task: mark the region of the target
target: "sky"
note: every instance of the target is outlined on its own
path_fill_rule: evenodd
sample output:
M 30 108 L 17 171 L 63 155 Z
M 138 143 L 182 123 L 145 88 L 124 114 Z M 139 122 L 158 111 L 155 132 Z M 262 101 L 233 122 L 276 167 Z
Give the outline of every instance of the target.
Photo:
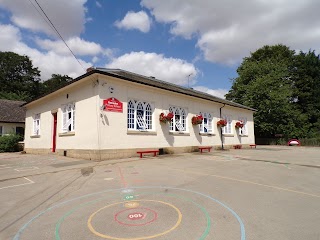
M 74 78 L 83 74 L 88 67 L 118 68 L 188 87 L 220 97 L 227 93 L 232 85 L 232 79 L 237 77 L 237 69 L 244 58 L 265 45 L 284 44 L 297 51 L 320 50 L 320 0 L 248 0 L 244 1 L 234 0 L 129 0 L 68 0 L 0 0 L 0 51 L 10 51 L 30 57 L 34 66 L 39 68 L 42 80 L 47 80 L 54 74 L 68 75 Z M 48 23 L 41 11 L 41 7 L 77 58 L 76 59 Z

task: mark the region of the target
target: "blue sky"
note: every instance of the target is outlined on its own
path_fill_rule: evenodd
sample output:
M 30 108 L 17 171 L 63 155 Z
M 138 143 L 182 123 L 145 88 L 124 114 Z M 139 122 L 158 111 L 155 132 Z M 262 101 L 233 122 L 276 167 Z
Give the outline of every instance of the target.
M 76 61 L 62 42 L 39 13 L 40 9 L 35 0 L 0 0 L 0 51 L 10 51 L 29 56 L 35 66 L 41 70 L 43 80 L 47 79 L 54 73 L 76 77 L 84 73 L 85 69 L 91 66 L 123 69 L 189 87 L 221 97 L 231 88 L 231 79 L 237 76 L 236 70 L 243 58 L 262 46 L 282 43 L 297 51 L 313 49 L 319 54 L 320 40 L 320 20 L 318 13 L 320 2 L 315 0 L 294 1 L 290 0 L 249 0 L 245 1 L 231 0 L 222 1 L 214 0 L 172 0 L 168 1 L 150 0 L 125 0 L 121 1 L 101 0 L 88 1 L 84 0 L 57 0 L 53 1 L 37 0 L 40 5 L 78 58 L 82 65 Z

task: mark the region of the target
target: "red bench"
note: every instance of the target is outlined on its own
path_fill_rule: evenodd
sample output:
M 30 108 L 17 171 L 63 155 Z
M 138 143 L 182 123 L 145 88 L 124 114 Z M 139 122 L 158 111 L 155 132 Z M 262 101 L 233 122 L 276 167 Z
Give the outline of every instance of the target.
M 159 150 L 147 150 L 145 151 L 137 151 L 138 154 L 140 154 L 140 158 L 142 158 L 142 154 L 149 153 L 153 153 L 154 158 L 157 154 L 158 153 L 159 155 Z
M 202 154 L 203 150 L 208 150 L 208 152 L 210 152 L 212 148 L 213 147 L 199 147 L 200 152 L 201 152 Z
M 253 147 L 256 148 L 256 144 L 250 144 L 249 146 L 250 146 L 252 150 Z
M 242 145 L 234 145 L 233 148 L 236 149 L 241 149 L 242 147 Z

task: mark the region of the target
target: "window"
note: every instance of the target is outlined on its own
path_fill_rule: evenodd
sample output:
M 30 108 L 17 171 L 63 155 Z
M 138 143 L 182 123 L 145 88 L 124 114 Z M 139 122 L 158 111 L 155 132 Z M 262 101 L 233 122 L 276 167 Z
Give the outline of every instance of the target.
M 232 120 L 231 116 L 225 115 L 223 118 L 227 121 L 227 125 L 226 126 L 222 128 L 222 133 L 225 134 L 232 134 Z
M 174 114 L 174 116 L 170 124 L 170 131 L 179 132 L 185 132 L 187 128 L 186 124 L 186 120 L 187 112 L 184 108 L 176 107 L 171 106 L 168 111 Z
M 3 126 L 0 126 L 0 136 L 4 135 L 3 134 Z
M 247 126 L 247 118 L 241 117 L 239 117 L 239 122 L 240 120 L 243 124 L 243 127 L 239 129 L 239 134 L 242 135 L 248 135 Z
M 33 135 L 40 135 L 40 114 L 35 114 L 33 120 Z
M 151 104 L 147 102 L 145 102 L 134 100 L 129 100 L 128 104 L 128 108 L 127 117 L 128 117 L 127 122 L 127 128 L 131 130 L 147 131 L 152 129 L 152 116 L 153 110 Z
M 16 133 L 17 135 L 24 136 L 24 128 L 22 127 L 16 127 Z
M 63 105 L 62 108 L 62 131 L 65 132 L 71 132 L 75 130 L 75 103 L 68 103 L 70 104 Z
M 202 115 L 203 119 L 202 123 L 199 125 L 200 129 L 200 133 L 213 133 L 212 120 L 212 115 L 209 113 L 201 113 L 201 111 L 199 115 Z

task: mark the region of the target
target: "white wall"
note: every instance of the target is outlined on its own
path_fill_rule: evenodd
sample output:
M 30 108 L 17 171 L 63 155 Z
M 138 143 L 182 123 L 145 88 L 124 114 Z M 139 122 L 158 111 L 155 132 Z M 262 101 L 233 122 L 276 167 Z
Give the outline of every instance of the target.
M 228 145 L 241 144 L 251 144 L 255 142 L 254 135 L 253 113 L 254 112 L 243 109 L 227 106 L 225 106 L 222 110 L 222 116 L 227 115 L 231 117 L 232 121 L 232 133 L 230 134 L 223 134 L 223 138 L 224 144 Z M 239 133 L 239 129 L 238 131 L 235 127 L 236 122 L 241 118 L 246 118 L 247 120 L 247 126 L 248 132 L 247 130 L 248 135 L 242 136 Z
M 219 114 L 219 109 L 224 105 L 209 101 L 147 86 L 122 80 L 107 76 L 101 75 L 92 75 L 77 82 L 44 98 L 27 105 L 25 140 L 25 145 L 26 149 L 30 148 L 45 149 L 52 149 L 52 143 L 53 119 L 52 112 L 57 111 L 58 115 L 57 134 L 57 149 L 89 149 L 93 150 L 102 149 L 154 148 L 216 145 L 217 146 L 221 145 L 221 138 L 220 131 L 217 127 L 216 122 L 220 119 Z M 223 137 L 225 145 L 242 144 L 254 144 L 253 115 L 252 111 L 228 106 L 222 107 L 222 114 L 232 115 L 233 121 L 232 125 L 234 134 Z M 153 116 L 153 130 L 147 133 L 136 131 L 128 131 L 127 126 L 127 103 L 129 99 L 143 100 L 153 104 L 154 109 Z M 169 124 L 160 123 L 159 118 L 160 113 L 169 109 L 171 105 L 188 109 L 187 124 L 187 134 L 173 134 L 169 132 Z M 76 102 L 76 118 L 74 135 L 61 136 L 62 122 L 62 118 L 61 105 Z M 209 112 L 213 114 L 213 123 L 214 131 L 212 136 L 204 135 L 199 135 L 199 125 L 193 126 L 191 122 L 191 118 L 200 112 Z M 104 111 L 100 109 L 104 99 L 114 97 L 123 103 L 123 113 Z M 248 136 L 240 136 L 235 130 L 234 126 L 239 117 L 246 117 L 248 121 L 247 125 L 248 129 Z M 41 112 L 41 119 L 40 136 L 36 137 L 32 136 L 33 128 L 33 116 Z M 113 93 L 110 92 L 110 87 L 113 87 Z
M 123 113 L 101 111 L 102 116 L 100 119 L 100 149 L 107 149 L 138 148 L 152 148 L 177 147 L 207 145 L 221 145 L 221 140 L 220 129 L 218 129 L 216 123 L 220 118 L 219 108 L 224 105 L 200 99 L 139 84 L 127 82 L 109 77 L 104 76 L 100 76 L 100 104 L 102 105 L 103 99 L 114 97 L 123 103 Z M 154 108 L 153 119 L 154 129 L 148 134 L 137 131 L 135 134 L 127 130 L 127 103 L 129 99 L 134 99 L 146 101 L 153 104 Z M 252 111 L 226 106 L 225 106 L 221 112 L 232 116 L 234 119 L 232 124 L 233 128 L 239 117 L 245 117 L 249 120 L 247 125 L 249 135 L 245 137 L 241 136 L 234 130 L 234 134 L 227 137 L 224 136 L 224 141 L 226 145 L 235 144 L 247 144 L 254 143 L 253 120 L 253 116 Z M 187 121 L 188 134 L 169 134 L 169 124 L 160 123 L 159 118 L 160 113 L 169 109 L 170 105 L 187 108 L 188 112 Z M 204 135 L 199 135 L 199 125 L 193 126 L 191 123 L 191 117 L 200 113 L 198 112 L 208 112 L 212 113 L 214 117 L 213 122 L 214 132 L 213 136 Z M 113 94 L 108 90 L 111 85 L 114 90 Z
M 98 98 L 97 94 L 98 86 L 93 84 L 91 80 L 79 83 L 76 87 L 67 89 L 43 100 L 29 106 L 27 105 L 25 138 L 25 148 L 51 149 L 53 140 L 53 117 L 52 112 L 57 112 L 57 125 L 56 148 L 59 149 L 97 149 L 97 121 L 98 109 L 97 111 Z M 73 102 L 76 102 L 76 109 L 75 128 L 74 135 L 62 135 L 62 113 L 61 109 L 62 105 Z M 33 135 L 33 115 L 40 113 L 40 137 L 34 137 Z
M 0 122 L 0 126 L 2 126 L 2 133 L 3 135 L 7 134 L 16 133 L 16 127 L 23 127 L 24 129 L 25 125 L 24 123 L 6 123 Z

